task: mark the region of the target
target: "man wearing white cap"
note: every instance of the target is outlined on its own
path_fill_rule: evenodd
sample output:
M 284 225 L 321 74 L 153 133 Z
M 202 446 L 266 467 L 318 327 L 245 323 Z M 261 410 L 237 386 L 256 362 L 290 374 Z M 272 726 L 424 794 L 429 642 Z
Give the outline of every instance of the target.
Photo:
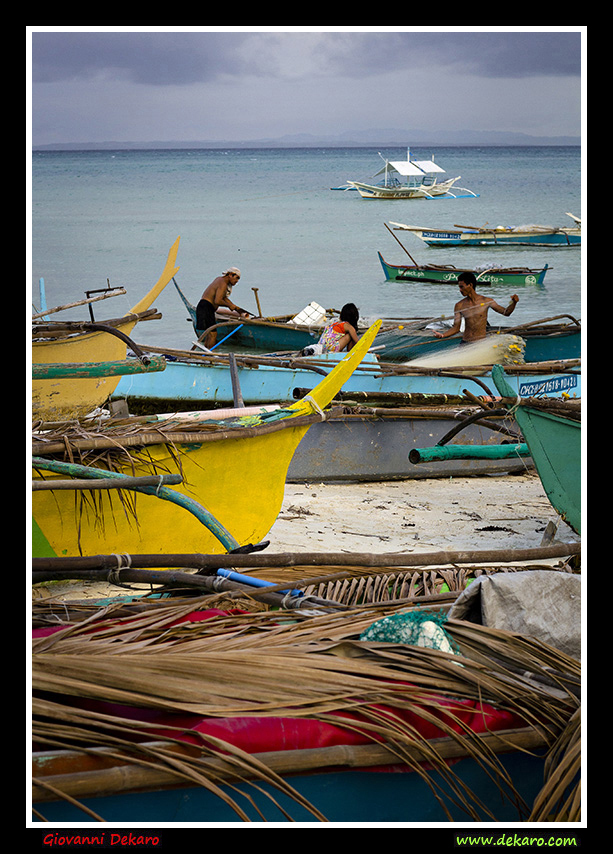
M 196 308 L 196 327 L 199 335 L 216 323 L 215 312 L 221 306 L 225 306 L 242 316 L 249 316 L 250 313 L 234 304 L 229 297 L 232 288 L 240 279 L 240 270 L 235 267 L 230 267 L 220 276 L 214 279 L 212 283 L 206 288 Z M 207 336 L 203 345 L 210 349 L 215 345 L 217 338 L 217 330 L 213 329 Z

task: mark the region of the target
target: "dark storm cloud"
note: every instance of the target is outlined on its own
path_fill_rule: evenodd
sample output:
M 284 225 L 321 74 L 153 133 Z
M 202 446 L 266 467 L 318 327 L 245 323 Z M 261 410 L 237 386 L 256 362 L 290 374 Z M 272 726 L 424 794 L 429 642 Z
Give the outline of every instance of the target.
M 248 70 L 241 56 L 241 48 L 249 34 L 235 33 L 101 32 L 32 33 L 32 78 L 35 83 L 55 82 L 91 77 L 100 74 L 113 78 L 151 85 L 176 85 L 203 82 L 217 78 L 221 74 L 240 74 Z
M 244 74 L 259 76 L 282 76 L 292 61 L 291 48 L 294 43 L 298 50 L 307 44 L 310 64 L 306 73 L 321 76 L 335 75 L 353 78 L 364 78 L 390 72 L 432 67 L 460 74 L 491 78 L 521 78 L 531 76 L 580 76 L 581 33 L 576 32 L 406 32 L 272 33 L 228 32 L 35 32 L 32 41 L 32 78 L 34 83 L 53 82 L 103 75 L 110 78 L 157 86 L 199 83 Z
M 575 32 L 482 32 L 441 32 L 437 33 L 417 32 L 346 34 L 331 34 L 328 40 L 320 45 L 321 57 L 331 70 L 353 76 L 364 76 L 403 69 L 437 66 L 441 69 L 453 68 L 459 73 L 491 78 L 518 78 L 530 76 L 579 76 L 581 72 L 581 33 Z

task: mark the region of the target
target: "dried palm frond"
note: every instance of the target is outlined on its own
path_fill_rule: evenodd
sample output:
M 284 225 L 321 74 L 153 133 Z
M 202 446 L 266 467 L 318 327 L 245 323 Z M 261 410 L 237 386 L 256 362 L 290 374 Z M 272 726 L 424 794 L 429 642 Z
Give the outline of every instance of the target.
M 447 764 L 449 746 L 479 763 L 506 798 L 516 801 L 523 820 L 542 821 L 563 812 L 568 821 L 578 821 L 580 807 L 577 777 L 580 766 L 579 663 L 543 643 L 459 621 L 447 621 L 446 628 L 461 651 L 461 656 L 400 644 L 364 642 L 359 637 L 374 621 L 371 608 L 308 617 L 299 612 L 234 614 L 198 622 L 188 620 L 195 601 L 185 600 L 178 603 L 162 603 L 129 615 L 122 605 L 111 606 L 77 623 L 68 623 L 54 635 L 33 641 L 34 737 L 42 745 L 91 751 L 109 747 L 132 766 L 147 766 L 147 773 L 169 773 L 177 785 L 202 785 L 219 794 L 244 818 L 241 806 L 219 787 L 231 755 L 233 780 L 265 781 L 300 802 L 300 797 L 275 770 L 226 743 L 204 739 L 197 756 L 176 756 L 176 738 L 159 739 L 156 748 L 145 745 L 150 728 L 142 722 L 74 708 L 69 699 L 108 702 L 169 713 L 223 718 L 240 716 L 308 718 L 358 733 L 388 757 L 385 762 L 378 754 L 378 764 L 401 763 L 421 776 L 449 816 L 449 801 L 465 810 L 469 819 L 477 820 L 484 807 Z M 484 703 L 512 713 L 522 722 L 526 732 L 547 747 L 546 779 L 535 805 L 523 804 L 489 739 L 475 733 L 461 718 L 465 701 Z M 445 750 L 419 733 L 418 721 L 434 725 L 442 732 Z M 427 768 L 438 771 L 450 789 L 445 795 Z M 399 614 L 398 609 L 381 607 L 375 616 Z

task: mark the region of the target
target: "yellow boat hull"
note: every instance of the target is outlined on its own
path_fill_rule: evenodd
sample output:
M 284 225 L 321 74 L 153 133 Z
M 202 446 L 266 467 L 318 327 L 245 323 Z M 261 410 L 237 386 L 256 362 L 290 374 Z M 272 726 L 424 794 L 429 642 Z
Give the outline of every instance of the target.
M 253 426 L 252 435 L 233 438 L 231 429 L 219 440 L 161 443 L 139 448 L 119 471 L 131 476 L 181 473 L 184 482 L 175 489 L 201 504 L 242 545 L 260 542 L 271 529 L 282 505 L 287 471 L 296 448 L 310 426 L 300 417 L 318 412 L 328 405 L 369 349 L 380 326 L 378 321 L 328 376 L 304 399 L 287 408 L 284 420 L 277 425 L 283 429 L 270 429 L 265 418 L 236 419 L 235 427 Z M 131 510 L 125 507 L 116 491 L 95 490 L 92 483 L 92 491 L 75 492 L 65 490 L 33 491 L 33 556 L 119 554 L 223 553 L 226 549 L 213 533 L 188 511 L 155 496 L 138 493 L 124 493 Z M 33 477 L 48 479 L 59 476 L 35 472 Z
M 117 386 L 120 379 L 118 375 L 102 377 L 61 379 L 36 379 L 32 381 L 32 416 L 34 420 L 56 421 L 83 417 L 107 400 Z M 36 341 L 32 343 L 32 365 L 63 364 L 79 364 L 120 361 L 126 360 L 127 343 L 114 335 L 101 331 L 94 331 L 46 341 Z M 149 308 L 179 269 L 176 264 L 180 237 L 170 249 L 162 275 L 150 291 L 127 313 L 126 318 Z M 138 321 L 133 318 L 116 327 L 121 332 L 129 336 Z

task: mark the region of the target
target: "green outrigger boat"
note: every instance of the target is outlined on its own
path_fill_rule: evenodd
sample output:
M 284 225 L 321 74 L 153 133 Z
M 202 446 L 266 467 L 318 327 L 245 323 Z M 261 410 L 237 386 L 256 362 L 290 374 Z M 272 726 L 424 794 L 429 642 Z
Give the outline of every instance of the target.
M 558 399 L 524 399 L 518 404 L 510 407 L 521 430 L 546 493 L 552 505 L 576 533 L 581 534 L 581 400 L 565 401 Z M 516 397 L 500 365 L 492 368 L 492 378 L 502 397 Z
M 417 264 L 390 264 L 378 251 L 378 257 L 387 281 L 434 284 L 448 284 L 457 285 L 457 277 L 464 272 L 473 272 L 480 286 L 500 285 L 513 287 L 528 285 L 542 285 L 549 266 L 545 264 L 541 269 L 534 269 L 519 267 L 510 268 L 494 265 L 489 268 L 458 268 L 453 265 Z

